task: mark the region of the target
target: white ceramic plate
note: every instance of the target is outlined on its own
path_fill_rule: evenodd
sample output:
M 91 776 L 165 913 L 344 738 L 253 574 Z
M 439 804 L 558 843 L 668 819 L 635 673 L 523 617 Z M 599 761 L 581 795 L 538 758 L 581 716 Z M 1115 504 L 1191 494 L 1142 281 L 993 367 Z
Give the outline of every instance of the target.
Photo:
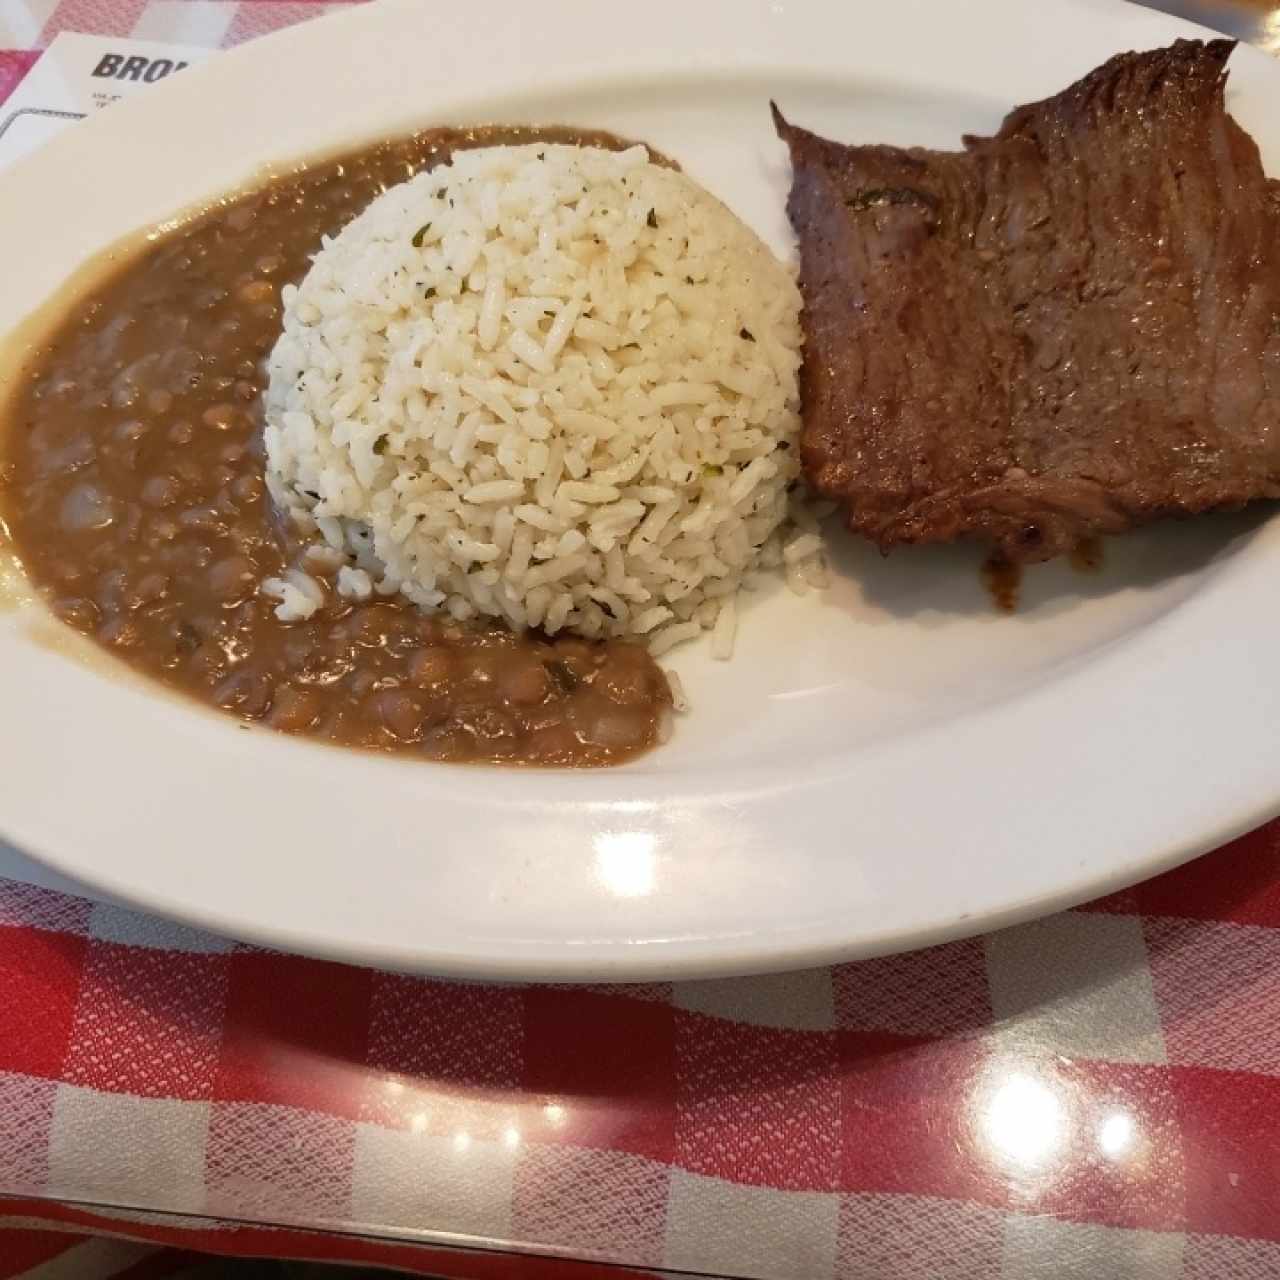
M 994 613 L 978 583 L 976 550 L 879 556 L 837 534 L 837 583 L 823 599 L 773 594 L 748 608 L 733 664 L 716 664 L 698 647 L 674 657 L 695 706 L 670 745 L 619 771 L 550 773 L 443 767 L 341 751 L 236 724 L 51 650 L 23 613 L 0 619 L 0 700 L 7 729 L 0 772 L 0 828 L 30 854 L 137 904 L 268 944 L 404 969 L 509 978 L 634 978 L 757 971 L 917 946 L 1047 911 L 1154 873 L 1259 822 L 1280 808 L 1280 525 L 1257 516 L 1157 528 L 1110 544 L 1103 573 L 1085 578 L 1060 565 L 1032 571 L 1017 615 Z M 0 331 L 40 303 L 81 260 L 118 238 L 245 181 L 257 167 L 435 123 L 528 121 L 602 127 L 648 140 L 677 159 L 787 255 L 786 158 L 771 132 L 766 102 L 774 96 L 792 120 L 843 139 L 954 146 L 963 131 L 992 130 L 1008 106 L 1053 92 L 1118 50 L 1161 44 L 1193 28 L 1114 0 L 832 4 L 822 0 L 656 0 L 603 13 L 593 0 L 470 0 L 458 5 L 391 4 L 349 11 L 228 53 L 78 127 L 4 177 L 0 211 Z M 1263 55 L 1242 47 L 1232 59 L 1231 105 L 1280 174 L 1280 74 Z

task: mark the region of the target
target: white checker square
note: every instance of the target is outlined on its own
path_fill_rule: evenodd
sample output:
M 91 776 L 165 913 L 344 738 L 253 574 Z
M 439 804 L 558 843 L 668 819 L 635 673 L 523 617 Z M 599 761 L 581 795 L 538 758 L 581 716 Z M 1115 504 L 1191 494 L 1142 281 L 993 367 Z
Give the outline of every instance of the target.
M 199 1213 L 204 1209 L 204 1166 L 209 1114 L 208 1103 L 117 1095 L 62 1083 L 55 1099 L 49 1158 L 49 1181 L 65 1199 L 144 1205 L 152 1209 Z
M 230 940 L 155 916 L 140 913 L 111 903 L 101 902 L 94 904 L 89 922 L 89 936 L 102 941 L 156 949 L 205 954 L 229 953 L 234 945 Z
M 1004 1051 L 1142 1064 L 1164 1064 L 1166 1055 L 1140 919 L 1128 916 L 1070 912 L 989 935 L 986 944 L 992 1006 L 997 1022 L 992 1041 Z
M 833 1028 L 835 1021 L 831 970 L 820 969 L 789 973 L 729 979 L 680 982 L 674 986 L 674 1004 L 681 1009 L 745 1024 L 774 1028 L 819 1031 Z
M 520 1148 L 514 1192 L 513 1235 L 533 1247 L 566 1249 L 574 1256 L 606 1259 L 634 1267 L 658 1266 L 662 1260 L 671 1167 L 665 1163 L 625 1152 L 526 1142 Z
M 215 48 L 221 45 L 234 16 L 235 6 L 227 0 L 151 0 L 140 16 L 131 34 L 135 38 L 209 46 Z
M 212 1105 L 208 1131 L 206 1177 L 208 1211 L 219 1216 L 303 1224 L 349 1218 L 355 1125 L 340 1117 L 273 1104 L 222 1102 Z
M 504 1140 L 473 1139 L 463 1131 L 446 1136 L 387 1129 L 364 1123 L 356 1126 L 351 1212 L 361 1224 L 418 1229 L 445 1226 L 450 1232 L 490 1240 L 506 1240 L 511 1234 L 513 1172 L 517 1146 Z
M 1190 1234 L 1186 1240 L 1181 1280 L 1273 1280 L 1280 1275 L 1280 1243 L 1226 1236 Z
M 26 49 L 38 47 L 41 31 L 58 4 L 58 0 L 16 0 L 16 2 L 0 4 L 0 48 L 13 49 Z
M 1005 1215 L 996 1209 L 963 1201 L 899 1194 L 859 1194 L 843 1196 L 840 1211 L 837 1273 L 841 1280 L 991 1280 L 1001 1274 Z
M 0 1186 L 6 1194 L 33 1193 L 44 1189 L 48 1180 L 48 1151 L 57 1086 L 55 1081 L 14 1073 L 0 1073 Z
M 68 895 L 36 885 L 7 880 L 0 883 L 0 926 L 29 927 L 78 936 L 85 936 L 92 904 L 84 898 Z
M 830 1193 L 786 1191 L 740 1185 L 673 1168 L 669 1192 L 664 1267 L 698 1274 L 766 1277 L 770 1280 L 821 1280 L 834 1274 L 839 1197 Z
M 1181 1275 L 1185 1237 L 1180 1234 L 1066 1222 L 1047 1215 L 1028 1216 L 1012 1215 L 1007 1221 L 1002 1275 L 1013 1277 L 1050 1277 L 1054 1280 L 1170 1280 Z

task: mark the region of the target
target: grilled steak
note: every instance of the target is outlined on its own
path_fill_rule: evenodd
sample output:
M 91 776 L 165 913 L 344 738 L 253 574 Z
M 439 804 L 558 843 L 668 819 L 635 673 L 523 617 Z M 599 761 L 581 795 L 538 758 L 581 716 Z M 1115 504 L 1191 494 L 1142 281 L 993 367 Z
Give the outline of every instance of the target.
M 1014 109 L 993 138 L 965 138 L 963 153 L 837 144 L 774 118 L 791 153 L 794 177 L 787 210 L 800 242 L 805 334 L 803 460 L 811 485 L 846 504 L 849 526 L 883 547 L 977 535 L 1010 560 L 1042 560 L 1069 550 L 1089 534 L 1118 532 L 1161 516 L 1192 514 L 1280 495 L 1280 194 L 1264 175 L 1255 143 L 1224 111 L 1223 93 L 1231 41 L 1181 41 L 1169 48 L 1117 56 L 1054 98 Z

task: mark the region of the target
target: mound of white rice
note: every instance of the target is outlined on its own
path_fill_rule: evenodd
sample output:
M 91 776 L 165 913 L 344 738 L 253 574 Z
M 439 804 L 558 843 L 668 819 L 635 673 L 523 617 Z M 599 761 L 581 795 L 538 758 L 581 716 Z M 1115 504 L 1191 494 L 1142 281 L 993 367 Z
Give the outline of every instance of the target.
M 402 593 L 425 608 L 592 636 L 648 637 L 655 653 L 710 627 L 722 656 L 732 647 L 735 595 L 754 566 L 783 559 L 777 540 L 798 468 L 796 453 L 800 296 L 789 273 L 730 211 L 681 173 L 652 164 L 642 146 L 623 151 L 536 144 L 458 152 L 452 163 L 388 190 L 321 249 L 302 285 L 285 289 L 284 331 L 271 356 L 265 437 L 270 493 L 323 546 L 283 578 L 264 583 L 284 619 L 309 616 L 324 594 L 309 569 L 327 562 L 341 594 Z M 818 540 L 803 533 L 792 544 L 809 556 Z

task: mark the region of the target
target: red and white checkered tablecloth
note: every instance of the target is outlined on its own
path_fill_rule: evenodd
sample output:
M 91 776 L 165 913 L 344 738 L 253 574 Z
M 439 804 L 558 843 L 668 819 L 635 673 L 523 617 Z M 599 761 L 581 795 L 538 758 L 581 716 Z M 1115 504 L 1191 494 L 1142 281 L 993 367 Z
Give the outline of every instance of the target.
M 0 881 L 0 1187 L 0 1225 L 106 1233 L 200 1250 L 386 1261 L 439 1276 L 590 1276 L 601 1271 L 579 1263 L 500 1260 L 491 1250 L 513 1249 L 628 1266 L 729 1276 L 911 1280 L 1110 1280 L 1267 1280 L 1280 1275 L 1280 825 L 1274 824 L 1186 868 L 1078 912 L 910 955 L 770 978 L 574 989 L 445 983 L 347 967 L 251 948 L 111 906 Z M 57 1237 L 0 1233 L 0 1275 L 17 1274 Z
M 454 984 L 339 966 L 251 948 L 104 904 L 0 879 L 0 1277 L 174 1275 L 198 1252 L 375 1262 L 442 1277 L 570 1280 L 668 1270 L 734 1277 L 871 1280 L 1270 1280 L 1280 1277 L 1280 824 L 1273 824 L 1188 867 L 1080 911 L 911 955 L 779 977 L 645 986 L 557 988 Z M 289 0 L 0 0 L 0 101 L 60 29 L 216 45 L 233 43 L 335 7 Z

